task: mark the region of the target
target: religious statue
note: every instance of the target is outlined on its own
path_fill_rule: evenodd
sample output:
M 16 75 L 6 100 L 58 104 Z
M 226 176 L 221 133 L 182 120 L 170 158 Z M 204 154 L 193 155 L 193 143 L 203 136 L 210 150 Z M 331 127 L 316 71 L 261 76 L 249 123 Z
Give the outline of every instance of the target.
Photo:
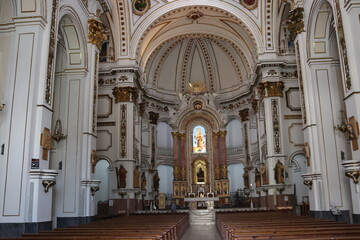
M 220 179 L 220 169 L 219 165 L 216 165 L 214 169 L 215 175 L 215 179 Z
M 193 146 L 193 152 L 196 153 L 202 153 L 206 152 L 206 145 L 205 134 L 205 130 L 203 127 L 199 126 L 197 127 L 196 127 L 193 133 L 194 134 L 193 139 L 194 139 Z
M 259 171 L 256 167 L 255 172 L 255 181 L 256 187 L 261 187 L 261 176 Z
M 134 170 L 133 181 L 134 188 L 139 188 L 140 186 L 140 180 L 139 176 L 140 178 L 140 173 L 139 166 L 136 166 Z
M 228 186 L 227 182 L 224 182 L 223 185 L 223 194 L 227 195 L 228 193 Z
M 285 183 L 284 182 L 284 166 L 280 161 L 279 159 L 278 159 L 274 169 L 275 175 L 275 180 L 277 184 Z
M 244 187 L 245 189 L 249 189 L 250 188 L 249 179 L 249 174 L 248 170 L 245 170 L 243 176 L 244 183 Z
M 121 166 L 120 164 L 120 167 L 118 171 L 119 185 L 120 188 L 126 188 L 126 177 L 127 171 L 122 164 Z
M 269 184 L 269 180 L 268 179 L 266 166 L 263 162 L 260 166 L 261 175 L 262 177 L 262 181 L 263 185 L 265 185 Z
M 141 178 L 141 188 L 142 190 L 146 189 L 147 181 L 145 174 L 145 172 L 143 172 Z
M 158 173 L 157 171 L 153 179 L 153 183 L 154 191 L 158 191 L 159 189 L 159 183 L 160 179 L 158 175 Z
M 200 167 L 197 173 L 197 180 L 198 184 L 200 182 L 205 182 L 204 172 L 201 167 Z
M 219 182 L 216 184 L 216 191 L 217 195 L 220 195 L 221 193 L 221 186 Z

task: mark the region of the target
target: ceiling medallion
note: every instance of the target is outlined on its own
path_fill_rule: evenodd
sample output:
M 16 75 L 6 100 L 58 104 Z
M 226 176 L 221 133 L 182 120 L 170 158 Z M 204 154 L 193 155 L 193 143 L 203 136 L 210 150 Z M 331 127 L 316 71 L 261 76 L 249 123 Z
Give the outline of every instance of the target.
M 249 10 L 253 10 L 253 9 L 257 8 L 258 4 L 258 0 L 240 0 L 240 4 L 242 4 L 245 8 Z
M 150 8 L 151 5 L 150 0 L 132 0 L 132 5 L 133 13 L 140 16 L 145 14 Z
M 203 17 L 204 15 L 202 12 L 198 11 L 193 11 L 191 12 L 190 12 L 185 16 L 189 19 L 195 21 Z
M 197 110 L 201 110 L 202 108 L 202 102 L 200 101 L 195 101 L 193 104 L 194 109 Z

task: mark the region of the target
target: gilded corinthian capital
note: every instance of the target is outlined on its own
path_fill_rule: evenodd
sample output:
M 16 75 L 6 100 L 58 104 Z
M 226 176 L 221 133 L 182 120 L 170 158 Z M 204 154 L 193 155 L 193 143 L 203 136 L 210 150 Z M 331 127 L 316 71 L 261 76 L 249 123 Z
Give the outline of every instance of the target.
M 103 32 L 105 32 L 103 24 L 99 21 L 95 19 L 89 19 L 88 22 L 88 42 L 94 44 L 100 49 L 102 44 L 107 38 L 106 34 Z

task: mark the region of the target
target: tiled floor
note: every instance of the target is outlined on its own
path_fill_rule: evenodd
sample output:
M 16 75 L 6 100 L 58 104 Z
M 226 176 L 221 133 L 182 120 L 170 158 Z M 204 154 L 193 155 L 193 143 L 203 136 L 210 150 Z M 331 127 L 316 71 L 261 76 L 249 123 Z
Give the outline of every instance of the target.
M 186 231 L 181 239 L 182 240 L 221 240 L 221 238 L 216 227 L 216 225 L 190 225 L 188 229 Z

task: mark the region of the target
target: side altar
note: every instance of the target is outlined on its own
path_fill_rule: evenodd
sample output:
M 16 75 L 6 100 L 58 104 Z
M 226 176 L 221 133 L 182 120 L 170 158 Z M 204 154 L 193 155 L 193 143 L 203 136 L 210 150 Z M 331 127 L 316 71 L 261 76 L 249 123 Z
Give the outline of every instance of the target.
M 197 209 L 197 202 L 208 202 L 207 197 L 212 206 L 230 206 L 230 191 L 227 170 L 226 141 L 226 133 L 227 115 L 223 113 L 215 107 L 215 95 L 208 93 L 198 93 L 196 94 L 188 94 L 181 96 L 182 104 L 179 110 L 172 110 L 170 125 L 173 129 L 172 133 L 173 139 L 173 165 L 174 169 L 173 188 L 173 197 L 178 207 L 186 207 L 188 204 L 191 209 Z

